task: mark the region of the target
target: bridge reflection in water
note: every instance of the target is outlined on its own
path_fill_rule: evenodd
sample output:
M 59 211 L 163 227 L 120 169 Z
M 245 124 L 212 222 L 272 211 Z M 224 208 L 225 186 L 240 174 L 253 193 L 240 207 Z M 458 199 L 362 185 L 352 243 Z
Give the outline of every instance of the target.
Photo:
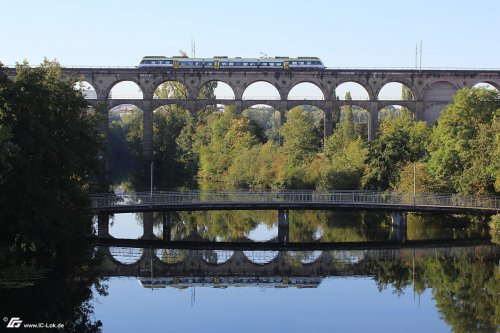
M 222 288 L 231 287 L 313 288 L 319 286 L 324 278 L 345 276 L 372 277 L 377 274 L 380 263 L 402 266 L 415 271 L 415 261 L 436 260 L 451 257 L 478 256 L 495 260 L 500 259 L 500 248 L 485 241 L 475 245 L 464 245 L 454 240 L 439 246 L 432 243 L 425 243 L 412 247 L 376 248 L 372 246 L 361 247 L 351 250 L 318 250 L 292 251 L 225 249 L 164 249 L 98 246 L 95 251 L 102 259 L 98 272 L 105 277 L 136 277 L 141 285 L 146 288 L 162 288 L 166 287 L 183 288 L 195 286 Z

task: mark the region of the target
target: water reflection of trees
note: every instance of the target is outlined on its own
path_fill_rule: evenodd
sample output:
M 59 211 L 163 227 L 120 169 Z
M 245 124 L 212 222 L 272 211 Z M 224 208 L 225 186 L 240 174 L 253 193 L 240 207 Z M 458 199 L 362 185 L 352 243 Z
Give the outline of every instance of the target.
M 98 261 L 92 257 L 92 250 L 90 246 L 74 247 L 65 257 L 59 256 L 57 264 L 46 270 L 46 260 L 31 257 L 23 259 L 20 255 L 12 256 L 7 251 L 3 251 L 0 263 L 0 311 L 3 317 L 20 317 L 24 323 L 59 323 L 64 324 L 64 332 L 101 332 L 102 322 L 93 318 L 93 290 L 102 296 L 107 295 L 107 287 L 104 280 L 99 278 L 94 270 Z M 27 271 L 30 275 L 26 276 Z
M 432 289 L 432 293 L 443 319 L 452 327 L 454 332 L 495 332 L 500 325 L 500 273 L 498 263 L 498 256 L 488 257 L 473 253 L 462 253 L 452 257 L 436 256 L 424 258 L 418 257 L 413 260 L 390 259 L 386 260 L 369 260 L 365 262 L 367 274 L 373 275 L 379 291 L 392 286 L 394 294 L 400 295 L 405 292 L 405 289 L 413 284 L 414 292 L 421 295 L 427 288 Z
M 290 212 L 290 242 L 346 242 L 387 241 L 391 239 L 391 219 L 388 213 L 367 212 L 296 210 Z M 261 223 L 269 228 L 277 228 L 278 212 L 274 210 L 256 211 L 209 211 L 187 212 L 171 212 L 171 240 L 178 240 L 243 241 L 248 240 L 249 233 Z M 489 238 L 488 229 L 483 223 L 474 223 L 473 218 L 466 216 L 419 214 L 408 214 L 407 240 Z M 153 225 L 161 231 L 162 223 L 162 213 L 154 212 L 153 217 Z M 137 222 L 142 226 L 144 219 L 144 213 L 136 213 Z M 163 238 L 161 232 L 158 237 Z

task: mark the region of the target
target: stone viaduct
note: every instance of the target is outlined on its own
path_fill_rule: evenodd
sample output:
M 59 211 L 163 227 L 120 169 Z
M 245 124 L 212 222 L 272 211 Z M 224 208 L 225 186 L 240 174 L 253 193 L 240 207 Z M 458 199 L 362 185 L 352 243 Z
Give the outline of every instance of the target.
M 106 277 L 121 276 L 154 278 L 167 277 L 208 277 L 205 282 L 216 284 L 211 281 L 215 277 L 311 277 L 340 276 L 350 275 L 363 276 L 373 276 L 373 272 L 366 265 L 373 261 L 397 261 L 409 263 L 416 258 L 438 258 L 462 255 L 478 255 L 490 258 L 498 257 L 499 253 L 497 246 L 489 244 L 480 244 L 469 246 L 450 244 L 443 246 L 424 245 L 409 248 L 392 248 L 380 249 L 372 248 L 352 250 L 331 250 L 325 251 L 311 250 L 307 251 L 231 250 L 197 250 L 177 249 L 114 247 L 100 246 L 96 247 L 96 255 L 103 260 L 98 268 L 99 273 Z
M 143 111 L 144 130 L 143 135 L 143 156 L 146 162 L 152 159 L 152 136 L 153 128 L 152 117 L 154 110 L 162 106 L 175 104 L 188 110 L 196 120 L 198 111 L 207 106 L 218 104 L 233 104 L 240 112 L 254 105 L 264 104 L 272 107 L 281 114 L 281 125 L 286 121 L 285 113 L 292 108 L 301 105 L 315 106 L 324 112 L 324 137 L 329 137 L 332 133 L 335 119 L 341 106 L 352 105 L 365 109 L 369 113 L 368 132 L 368 140 L 374 140 L 378 127 L 378 112 L 386 106 L 397 105 L 409 108 L 417 120 L 422 120 L 432 123 L 437 119 L 440 113 L 451 101 L 456 91 L 464 87 L 472 87 L 479 83 L 488 83 L 500 91 L 500 70 L 424 70 L 404 69 L 400 70 L 378 69 L 336 69 L 314 70 L 220 70 L 191 69 L 177 70 L 155 68 L 67 68 L 62 69 L 65 75 L 79 81 L 85 81 L 95 89 L 95 96 L 88 100 L 89 104 L 102 110 L 108 115 L 108 111 L 114 107 L 124 104 L 133 104 Z M 220 99 L 210 100 L 197 98 L 204 85 L 214 81 L 225 82 L 233 91 L 235 99 Z M 279 93 L 279 99 L 244 99 L 243 95 L 246 89 L 255 82 L 267 82 L 274 86 Z M 174 81 L 182 83 L 188 92 L 187 99 L 159 99 L 155 97 L 155 91 L 163 82 Z M 412 100 L 379 100 L 379 93 L 386 84 L 395 82 L 405 85 L 411 92 Z M 334 91 L 339 85 L 349 82 L 357 83 L 362 86 L 368 95 L 367 99 L 339 100 Z M 320 89 L 323 95 L 321 100 L 289 99 L 289 93 L 295 86 L 302 83 L 312 83 Z M 114 86 L 123 81 L 135 82 L 141 90 L 143 99 L 123 99 L 118 96 L 114 97 L 110 94 Z M 9 68 L 10 77 L 15 76 L 15 68 Z M 103 124 L 103 129 L 107 129 L 107 124 Z

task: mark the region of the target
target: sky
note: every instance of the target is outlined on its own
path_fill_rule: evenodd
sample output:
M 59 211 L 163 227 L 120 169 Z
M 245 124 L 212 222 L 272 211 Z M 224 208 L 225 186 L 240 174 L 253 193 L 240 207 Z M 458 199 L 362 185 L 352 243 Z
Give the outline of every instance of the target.
M 500 68 L 500 38 L 497 25 L 500 8 L 500 0 L 488 0 L 477 2 L 459 0 L 381 1 L 354 0 L 262 1 L 185 1 L 70 0 L 0 0 L 3 15 L 0 21 L 0 61 L 9 66 L 26 59 L 33 65 L 40 63 L 44 57 L 57 60 L 64 66 L 136 66 L 144 55 L 177 55 L 180 48 L 191 55 L 191 40 L 195 40 L 197 57 L 211 57 L 217 55 L 252 57 L 262 57 L 261 52 L 270 56 L 318 56 L 329 67 L 415 67 L 415 44 L 423 40 L 422 67 Z
M 422 68 L 500 68 L 500 38 L 497 24 L 500 11 L 500 0 L 488 0 L 477 2 L 459 0 L 421 0 L 417 1 L 391 0 L 370 1 L 366 0 L 317 0 L 299 1 L 289 0 L 219 1 L 117 0 L 59 0 L 0 0 L 2 15 L 0 22 L 0 62 L 8 66 L 26 60 L 32 65 L 37 65 L 45 58 L 58 60 L 63 66 L 136 66 L 144 55 L 178 55 L 181 49 L 191 56 L 191 40 L 195 41 L 197 57 L 212 57 L 218 55 L 249 57 L 272 56 L 318 56 L 326 66 L 346 68 L 415 67 L 415 46 L 422 41 Z

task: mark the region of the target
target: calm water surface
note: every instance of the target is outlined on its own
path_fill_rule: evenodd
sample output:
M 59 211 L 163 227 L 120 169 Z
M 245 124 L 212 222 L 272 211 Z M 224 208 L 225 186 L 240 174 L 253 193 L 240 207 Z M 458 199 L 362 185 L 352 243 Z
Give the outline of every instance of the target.
M 290 216 L 290 242 L 357 244 L 356 248 L 339 250 L 314 248 L 287 250 L 264 250 L 266 242 L 276 243 L 278 238 L 277 211 L 249 212 L 229 212 L 172 213 L 171 241 L 240 242 L 246 247 L 221 248 L 216 245 L 200 249 L 153 248 L 96 246 L 92 255 L 96 263 L 76 266 L 72 263 L 47 273 L 45 278 L 34 280 L 33 285 L 21 288 L 1 289 L 16 275 L 26 275 L 26 271 L 0 270 L 0 310 L 7 319 L 18 315 L 26 322 L 34 321 L 80 323 L 66 330 L 75 332 L 91 331 L 101 321 L 103 332 L 472 332 L 496 332 L 500 322 L 500 247 L 490 243 L 488 231 L 483 225 L 470 223 L 465 217 L 408 216 L 408 229 L 402 233 L 391 227 L 390 216 L 380 214 L 291 211 Z M 142 237 L 145 229 L 152 227 L 154 237 L 164 237 L 160 214 L 118 214 L 111 218 L 109 232 L 115 238 L 137 239 Z M 408 241 L 420 241 L 421 245 L 410 247 Z M 259 241 L 259 249 L 249 246 Z
M 123 275 L 111 276 L 107 282 L 109 295 L 96 297 L 94 302 L 95 316 L 103 320 L 105 332 L 141 331 L 160 332 L 369 332 L 468 332 L 478 325 L 486 332 L 495 332 L 498 324 L 500 249 L 493 245 L 466 246 L 462 243 L 458 246 L 420 248 L 317 251 L 207 250 L 203 251 L 171 249 L 101 248 Z M 276 212 L 237 212 L 179 213 L 173 217 L 172 240 L 252 241 L 257 242 L 276 241 L 278 233 Z M 290 241 L 365 242 L 394 240 L 389 216 L 322 212 L 292 212 L 290 220 Z M 472 225 L 460 217 L 446 218 L 423 216 L 411 216 L 406 233 L 407 240 L 451 240 L 482 239 L 488 244 L 487 232 L 482 228 Z M 119 214 L 114 217 L 110 232 L 114 237 L 138 238 L 142 236 L 144 215 L 139 214 Z M 162 231 L 159 216 L 153 216 L 155 236 L 162 238 Z

